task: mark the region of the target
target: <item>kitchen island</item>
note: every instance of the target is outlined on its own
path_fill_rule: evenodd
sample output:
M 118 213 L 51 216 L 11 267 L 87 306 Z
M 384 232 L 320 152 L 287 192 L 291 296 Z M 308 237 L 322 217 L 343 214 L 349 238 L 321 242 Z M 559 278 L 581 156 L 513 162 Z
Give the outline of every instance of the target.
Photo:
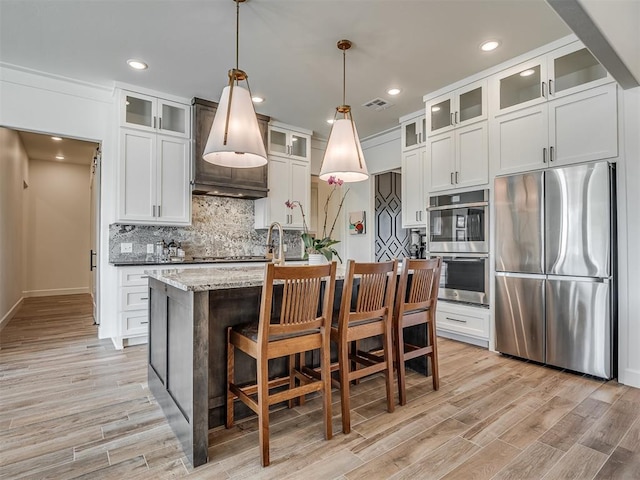
M 209 429 L 224 425 L 226 410 L 226 340 L 228 327 L 257 320 L 265 270 L 264 264 L 228 267 L 223 266 L 193 269 L 149 270 L 149 339 L 148 378 L 149 388 L 157 400 L 194 468 L 207 462 Z M 236 355 L 235 376 L 239 383 L 256 381 L 256 362 L 243 355 Z M 338 266 L 333 314 L 336 319 L 340 309 L 344 266 Z M 284 375 L 288 372 L 285 358 L 270 362 L 270 375 Z M 254 414 L 241 402 L 235 402 L 235 417 L 240 418 Z M 424 373 L 427 365 L 422 357 L 410 361 L 407 366 Z M 405 337 L 413 343 L 424 334 L 417 332 L 415 338 Z M 317 363 L 319 356 L 310 360 Z
M 157 400 L 194 468 L 207 462 L 208 430 L 224 424 L 226 407 L 226 343 L 227 327 L 257 320 L 265 269 L 264 264 L 243 266 L 155 270 L 149 270 L 149 337 L 148 378 L 149 388 Z M 238 355 L 235 369 L 238 382 L 256 380 L 256 364 L 248 358 Z M 286 365 L 283 359 L 270 365 L 270 373 L 286 374 Z M 235 414 L 240 418 L 253 413 L 238 402 Z M 339 275 L 344 277 L 344 268 Z

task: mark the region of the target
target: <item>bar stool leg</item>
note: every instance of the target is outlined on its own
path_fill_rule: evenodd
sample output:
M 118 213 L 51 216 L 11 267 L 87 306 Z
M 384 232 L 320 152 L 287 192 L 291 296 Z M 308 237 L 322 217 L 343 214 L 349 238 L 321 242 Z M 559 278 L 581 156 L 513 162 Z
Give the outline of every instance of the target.
M 268 378 L 268 362 L 265 358 L 263 363 L 259 358 L 257 363 L 258 377 L 258 418 L 259 440 L 261 451 L 261 463 L 264 468 L 270 464 L 269 451 L 269 412 L 268 395 L 269 391 Z
M 340 341 L 338 347 L 339 352 L 340 378 L 341 410 L 343 433 L 347 434 L 350 433 L 350 380 L 349 382 L 350 365 L 348 351 L 348 346 L 345 341 Z
M 438 361 L 437 342 L 435 328 L 432 314 L 432 317 L 429 321 L 427 329 L 428 331 L 429 343 L 432 347 L 432 353 L 430 354 L 431 360 L 431 370 L 433 386 L 434 391 L 439 389 L 439 372 Z
M 235 347 L 230 343 L 231 327 L 227 328 L 227 344 L 228 348 L 227 353 L 227 409 L 225 423 L 225 428 L 231 428 L 234 423 L 234 397 L 229 388 L 229 383 L 235 383 L 234 372 L 234 353 Z
M 396 359 L 398 378 L 398 383 L 399 405 L 406 405 L 407 400 L 406 395 L 406 376 L 404 356 L 404 342 L 402 320 L 400 317 L 395 323 L 396 343 Z
M 385 331 L 383 336 L 384 348 L 384 357 L 386 364 L 385 374 L 386 380 L 387 412 L 392 413 L 394 410 L 395 404 L 393 390 L 393 383 L 394 379 L 393 368 L 393 352 L 392 335 L 391 318 L 386 322 Z

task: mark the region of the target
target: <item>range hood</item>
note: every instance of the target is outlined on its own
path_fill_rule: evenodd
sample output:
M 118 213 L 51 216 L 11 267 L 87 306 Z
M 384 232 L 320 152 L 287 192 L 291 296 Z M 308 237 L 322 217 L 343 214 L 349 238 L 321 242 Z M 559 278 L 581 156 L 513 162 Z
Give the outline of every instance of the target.
M 268 165 L 252 168 L 231 168 L 212 164 L 203 160 L 202 155 L 216 112 L 218 103 L 198 98 L 194 98 L 192 102 L 193 108 L 193 126 L 195 134 L 193 153 L 193 167 L 194 177 L 192 181 L 192 195 L 207 195 L 254 199 L 266 197 L 268 190 Z M 258 122 L 266 147 L 268 127 L 270 117 L 258 114 Z

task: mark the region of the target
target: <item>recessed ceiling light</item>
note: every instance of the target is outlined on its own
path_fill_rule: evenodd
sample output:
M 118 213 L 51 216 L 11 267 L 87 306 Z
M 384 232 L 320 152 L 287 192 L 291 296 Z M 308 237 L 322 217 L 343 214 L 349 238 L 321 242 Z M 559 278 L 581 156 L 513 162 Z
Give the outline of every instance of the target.
M 437 106 L 433 106 L 431 109 L 432 112 L 437 112 L 441 110 L 441 107 Z
M 327 118 L 326 122 L 331 125 L 332 124 L 334 123 L 334 119 L 332 118 L 328 119 Z
M 62 155 L 57 155 L 54 157 L 58 160 L 64 160 L 65 157 Z
M 264 102 L 265 99 L 263 97 L 257 96 L 253 96 L 252 99 L 253 102 L 256 103 L 260 103 Z
M 52 136 L 51 139 L 55 141 L 60 141 L 63 139 L 60 137 L 56 136 Z
M 480 47 L 482 51 L 491 51 L 497 48 L 500 44 L 500 42 L 495 40 L 491 40 L 491 41 L 484 42 Z
M 399 94 L 400 92 L 401 94 L 401 89 L 399 88 L 392 88 L 386 91 L 390 95 L 394 96 Z
M 132 68 L 138 70 L 145 70 L 149 67 L 148 66 L 147 64 L 139 60 L 133 59 L 129 59 L 128 61 L 127 59 L 127 64 Z
M 535 70 L 531 69 L 527 69 L 529 70 L 522 71 L 520 74 L 520 76 L 525 77 L 533 75 L 535 72 Z

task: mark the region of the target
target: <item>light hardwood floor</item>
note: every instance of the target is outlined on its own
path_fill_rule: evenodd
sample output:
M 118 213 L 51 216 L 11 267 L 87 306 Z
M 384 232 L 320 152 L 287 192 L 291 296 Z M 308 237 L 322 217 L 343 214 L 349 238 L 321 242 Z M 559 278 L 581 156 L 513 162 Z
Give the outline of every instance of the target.
M 0 334 L 0 478 L 162 479 L 183 477 L 209 479 L 243 478 L 366 479 L 579 479 L 640 478 L 640 390 L 534 365 L 445 339 L 440 339 L 441 390 L 433 392 L 430 379 L 412 373 L 408 377 L 408 404 L 387 414 L 382 376 L 364 381 L 352 389 L 352 432 L 348 435 L 337 433 L 330 442 L 323 439 L 321 406 L 318 398 L 293 409 L 282 409 L 271 414 L 271 467 L 260 468 L 256 422 L 248 419 L 229 430 L 211 431 L 210 463 L 194 470 L 189 465 L 146 384 L 146 345 L 116 351 L 109 341 L 100 341 L 92 324 L 90 298 L 84 295 L 27 299 L 18 314 Z M 334 389 L 334 431 L 340 433 L 339 396 Z

